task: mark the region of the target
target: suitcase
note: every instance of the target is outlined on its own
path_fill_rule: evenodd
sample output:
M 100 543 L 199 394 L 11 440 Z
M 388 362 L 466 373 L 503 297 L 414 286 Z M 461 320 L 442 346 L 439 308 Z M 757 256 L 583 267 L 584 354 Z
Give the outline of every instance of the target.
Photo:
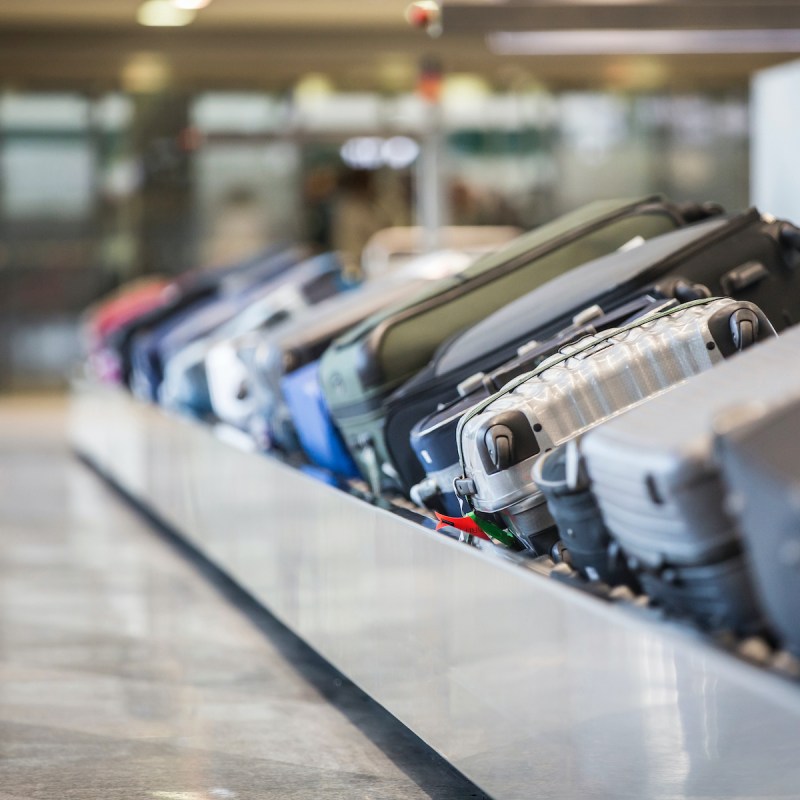
M 789 400 L 782 399 L 777 407 L 765 407 L 761 397 L 757 404 L 735 408 L 714 421 L 716 430 L 715 454 L 729 495 L 725 506 L 735 519 L 758 600 L 772 628 L 787 649 L 800 657 L 800 575 L 797 570 L 800 562 L 800 397 L 796 389 Z M 796 370 L 796 359 L 790 367 Z
M 101 382 L 114 383 L 121 383 L 121 363 L 116 353 L 109 345 L 109 341 L 117 331 L 156 308 L 161 307 L 168 299 L 169 293 L 167 289 L 170 284 L 164 277 L 150 276 L 135 280 L 125 284 L 112 294 L 106 297 L 86 311 L 82 318 L 81 331 L 82 346 L 87 359 L 87 367 L 90 374 Z
M 170 409 L 195 416 L 204 417 L 213 414 L 206 373 L 206 356 L 216 342 L 237 336 L 252 330 L 273 330 L 303 310 L 353 286 L 343 281 L 341 264 L 336 254 L 328 253 L 313 258 L 282 274 L 254 292 L 219 303 L 193 316 L 161 343 L 161 357 L 164 362 L 164 376 L 158 391 L 159 402 Z M 218 319 L 227 320 L 214 327 Z M 199 333 L 201 338 L 191 341 Z M 181 348 L 183 341 L 190 342 Z M 202 336 L 209 328 L 214 329 Z
M 610 536 L 593 493 L 581 449 L 581 437 L 577 437 L 544 454 L 535 462 L 532 472 L 533 481 L 544 496 L 548 510 L 558 529 L 560 551 L 559 556 L 589 581 L 601 581 L 611 586 L 626 585 L 638 593 L 641 589 L 638 579 L 630 568 L 620 547 Z
M 219 420 L 242 431 L 248 432 L 248 422 L 257 409 L 257 402 L 252 390 L 251 379 L 255 351 L 264 336 L 261 331 L 252 331 L 214 343 L 207 352 L 204 365 L 212 413 Z
M 296 253 L 288 250 L 265 262 L 232 274 L 219 283 L 215 292 L 198 303 L 194 303 L 169 317 L 146 332 L 137 335 L 131 349 L 131 388 L 136 395 L 147 401 L 156 401 L 163 377 L 166 360 L 183 347 L 225 323 L 247 306 L 257 301 L 273 290 L 276 282 L 286 280 L 298 264 Z
M 516 357 L 492 372 L 474 374 L 457 386 L 458 399 L 446 404 L 418 422 L 410 433 L 410 445 L 426 473 L 426 477 L 411 489 L 411 499 L 418 504 L 451 516 L 459 516 L 464 512 L 453 488 L 453 481 L 461 475 L 456 435 L 459 420 L 476 404 L 488 398 L 514 378 L 531 371 L 570 342 L 629 322 L 639 317 L 679 305 L 676 299 L 667 297 L 659 291 L 650 291 L 606 314 L 595 304 L 574 317 L 570 325 L 549 338 L 535 339 L 521 349 Z
M 457 438 L 463 475 L 454 482 L 454 489 L 478 514 L 509 529 L 525 547 L 537 554 L 548 554 L 559 539 L 543 495 L 532 478 L 532 468 L 538 456 L 597 425 L 707 369 L 733 353 L 775 333 L 765 315 L 753 304 L 724 297 L 695 301 L 642 318 L 626 326 L 580 340 L 541 364 L 536 370 L 509 383 L 502 391 L 474 407 L 458 424 Z
M 383 489 L 407 491 L 425 475 L 409 446 L 409 433 L 415 422 L 435 408 L 440 399 L 438 386 L 428 385 L 422 395 L 394 405 L 392 417 L 387 416 L 387 398 L 423 368 L 444 341 L 472 323 L 481 320 L 520 295 L 585 262 L 615 250 L 638 237 L 649 238 L 681 226 L 686 221 L 679 208 L 654 196 L 640 201 L 605 201 L 589 205 L 526 234 L 496 253 L 480 259 L 456 279 L 444 280 L 408 301 L 374 316 L 334 343 L 321 360 L 320 376 L 328 406 L 364 476 L 370 471 L 380 481 L 371 487 L 377 493 Z M 448 397 L 457 382 L 449 374 L 444 389 Z
M 762 613 L 753 592 L 736 525 L 726 509 L 725 492 L 714 453 L 713 430 L 716 419 L 728 408 L 752 402 L 770 405 L 800 393 L 800 372 L 796 369 L 800 343 L 800 327 L 796 327 L 759 346 L 586 434 L 581 444 L 591 487 L 609 532 L 620 545 L 648 595 L 671 612 L 693 618 L 706 628 L 728 628 L 745 635 L 762 631 Z M 767 519 L 759 518 L 758 524 L 763 527 Z
M 234 292 L 246 286 L 247 282 L 256 283 L 277 275 L 309 255 L 306 247 L 277 245 L 266 249 L 252 258 L 234 265 L 202 270 L 193 270 L 177 278 L 168 288 L 169 297 L 165 303 L 125 325 L 110 338 L 108 344 L 119 358 L 123 382 L 131 386 L 133 348 L 138 339 L 147 335 L 177 316 L 181 316 L 201 307 L 227 292 Z
M 359 478 L 358 469 L 331 418 L 326 405 L 319 380 L 319 362 L 312 362 L 284 376 L 281 381 L 282 394 L 291 417 L 292 428 L 296 433 L 301 447 L 311 462 L 345 478 Z
M 215 358 L 222 368 L 208 370 L 211 382 L 212 403 L 216 415 L 222 420 L 253 433 L 261 448 L 290 450 L 298 445 L 289 411 L 282 396 L 281 377 L 318 359 L 335 338 L 386 306 L 408 297 L 433 281 L 460 273 L 474 260 L 471 256 L 455 251 L 440 251 L 417 258 L 390 274 L 366 282 L 353 291 L 324 301 L 314 308 L 313 315 L 303 315 L 273 331 L 266 331 L 218 346 Z M 339 435 L 327 414 L 309 426 L 312 430 L 331 438 L 331 444 L 320 441 L 316 447 L 322 451 L 334 446 Z
M 127 282 L 92 306 L 82 316 L 82 331 L 85 341 L 90 345 L 100 345 L 117 330 L 140 316 L 165 302 L 166 289 L 170 286 L 170 281 L 161 276 L 147 276 Z
M 450 401 L 464 409 L 488 396 L 513 376 L 533 367 L 539 355 L 532 339 L 540 343 L 581 332 L 571 316 L 582 310 L 613 310 L 633 295 L 658 286 L 661 292 L 687 301 L 695 290 L 705 286 L 708 294 L 727 295 L 757 303 L 779 330 L 799 316 L 800 284 L 796 274 L 797 252 L 793 244 L 798 229 L 751 211 L 717 218 L 655 238 L 636 248 L 613 254 L 586 265 L 529 293 L 443 346 L 425 370 L 391 397 L 386 404 L 386 436 L 391 454 L 402 475 L 405 449 L 410 446 L 429 479 L 417 494 L 428 499 L 429 506 L 456 513 L 451 483 L 455 462 L 455 443 L 448 435 L 457 422 L 457 407 L 448 423 L 448 411 L 436 412 L 438 404 L 446 405 L 456 386 L 464 401 Z M 403 445 L 407 427 L 413 420 L 418 427 Z M 507 358 L 506 367 L 493 375 L 492 371 Z M 521 344 L 525 355 L 516 355 Z M 602 316 L 594 326 L 602 328 Z

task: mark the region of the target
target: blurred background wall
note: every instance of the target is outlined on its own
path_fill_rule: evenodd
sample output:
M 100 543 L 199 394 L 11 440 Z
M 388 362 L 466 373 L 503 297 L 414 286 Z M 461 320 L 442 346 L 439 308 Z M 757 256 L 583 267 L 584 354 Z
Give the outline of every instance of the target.
M 750 196 L 751 78 L 759 69 L 794 58 L 799 48 L 800 8 L 784 0 L 725 3 L 714 0 L 646 2 L 444 2 L 443 35 L 434 39 L 407 24 L 405 0 L 155 0 L 0 0 L 0 391 L 63 388 L 78 354 L 76 321 L 82 308 L 124 280 L 146 273 L 176 274 L 190 267 L 234 261 L 271 241 L 300 239 L 351 252 L 353 259 L 371 231 L 418 221 L 423 153 L 435 143 L 439 156 L 442 222 L 461 225 L 508 224 L 528 228 L 593 198 L 663 192 L 677 199 L 714 199 L 733 209 L 747 205 Z M 207 7 L 167 16 L 176 5 Z

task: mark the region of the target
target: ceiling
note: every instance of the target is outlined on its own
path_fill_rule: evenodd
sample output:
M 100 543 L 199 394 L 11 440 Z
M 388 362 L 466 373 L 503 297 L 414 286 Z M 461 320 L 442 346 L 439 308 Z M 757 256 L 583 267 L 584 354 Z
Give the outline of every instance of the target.
M 409 3 L 405 0 L 216 0 L 199 15 L 196 25 L 203 28 L 238 27 L 306 26 L 340 28 L 349 26 L 404 28 L 403 10 Z M 110 27 L 135 27 L 138 0 L 0 0 L 0 24 L 18 25 L 77 26 L 95 29 Z
M 498 55 L 487 46 L 486 34 L 495 31 L 531 31 L 670 28 L 800 28 L 800 0 L 467 0 L 448 0 L 445 5 L 444 35 L 435 41 L 408 26 L 403 17 L 408 0 L 213 0 L 192 25 L 178 29 L 143 28 L 136 23 L 137 0 L 0 0 L 0 87 L 74 87 L 96 91 L 123 86 L 126 65 L 143 55 L 163 61 L 176 88 L 240 87 L 287 88 L 308 72 L 325 72 L 341 88 L 366 88 L 390 91 L 412 89 L 419 60 L 430 53 L 438 57 L 449 72 L 477 71 L 499 86 L 529 81 L 554 87 L 668 88 L 673 89 L 744 87 L 755 69 L 799 56 L 785 53 L 650 55 Z

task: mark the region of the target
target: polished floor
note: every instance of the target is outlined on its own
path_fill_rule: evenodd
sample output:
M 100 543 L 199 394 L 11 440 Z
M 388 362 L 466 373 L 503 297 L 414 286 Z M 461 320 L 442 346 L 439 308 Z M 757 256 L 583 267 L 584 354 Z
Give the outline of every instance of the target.
M 247 800 L 251 798 L 384 800 L 473 798 L 484 796 L 277 623 L 155 531 L 69 453 L 64 434 L 65 402 L 57 398 L 19 398 L 0 402 L 0 799 L 71 800 Z

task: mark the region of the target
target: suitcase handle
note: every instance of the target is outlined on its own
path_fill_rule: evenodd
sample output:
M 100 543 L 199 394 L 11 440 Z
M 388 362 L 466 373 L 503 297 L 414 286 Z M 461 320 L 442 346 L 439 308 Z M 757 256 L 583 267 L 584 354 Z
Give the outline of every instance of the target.
M 721 204 L 710 201 L 704 203 L 690 202 L 682 203 L 677 205 L 678 212 L 686 223 L 690 223 L 699 222 L 714 216 L 718 216 L 724 213 L 725 209 Z
M 747 309 L 740 309 L 731 316 L 730 323 L 732 336 L 734 345 L 738 351 L 742 351 L 756 342 L 758 337 L 759 321 L 756 315 L 751 311 Z
M 789 223 L 784 223 L 779 231 L 779 239 L 784 246 L 795 251 L 795 252 L 800 253 L 800 230 Z
M 562 353 L 564 348 L 575 344 L 586 337 L 597 334 L 598 327 L 604 329 L 628 322 L 633 319 L 676 304 L 674 300 L 662 298 L 661 287 L 654 287 L 637 298 L 607 312 L 597 305 L 590 306 L 574 316 L 572 324 L 560 331 L 548 340 L 538 344 L 533 340 L 518 349 L 518 358 L 499 368 L 488 375 L 481 374 L 481 380 L 474 388 L 484 385 L 491 395 L 500 390 L 511 380 L 538 367 L 546 359 Z M 472 376 L 464 384 L 476 377 Z
M 727 295 L 732 296 L 755 285 L 769 276 L 769 270 L 763 263 L 755 261 L 749 261 L 731 270 L 723 275 L 720 280 L 720 284 Z

